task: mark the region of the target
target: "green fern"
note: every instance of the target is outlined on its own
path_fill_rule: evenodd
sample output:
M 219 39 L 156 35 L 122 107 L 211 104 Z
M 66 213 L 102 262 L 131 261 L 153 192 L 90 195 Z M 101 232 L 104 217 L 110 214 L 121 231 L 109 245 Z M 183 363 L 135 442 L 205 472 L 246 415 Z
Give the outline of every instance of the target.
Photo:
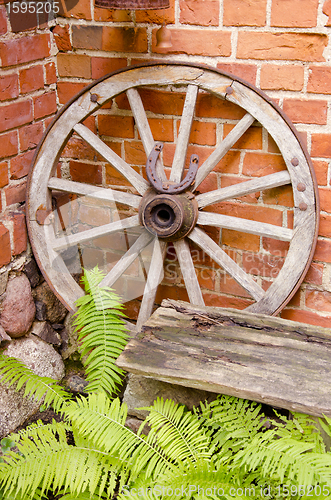
M 62 388 L 57 380 L 47 377 L 42 377 L 36 374 L 18 359 L 0 354 L 0 367 L 1 383 L 6 385 L 9 387 L 15 385 L 15 390 L 18 391 L 24 386 L 24 396 L 32 398 L 39 402 L 43 400 L 43 404 L 47 407 L 52 406 L 56 412 L 60 412 L 63 406 L 72 396 Z
M 119 297 L 108 287 L 98 287 L 104 276 L 97 267 L 91 271 L 85 270 L 82 280 L 87 294 L 76 301 L 78 310 L 75 316 L 74 324 L 78 333 L 78 338 L 80 345 L 80 351 L 89 384 L 86 388 L 86 392 L 91 392 L 103 389 L 110 395 L 117 392 L 119 387 L 122 383 L 124 372 L 115 365 L 115 361 L 126 345 L 128 336 L 124 321 L 120 318 L 124 315 L 121 310 L 123 306 L 120 304 Z

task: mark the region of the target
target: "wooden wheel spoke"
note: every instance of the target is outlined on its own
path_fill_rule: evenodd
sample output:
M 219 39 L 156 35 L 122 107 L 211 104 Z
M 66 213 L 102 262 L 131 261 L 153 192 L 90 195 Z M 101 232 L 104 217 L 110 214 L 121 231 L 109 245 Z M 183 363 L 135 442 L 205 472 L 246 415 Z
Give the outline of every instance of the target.
M 130 248 L 121 258 L 101 282 L 99 286 L 112 286 L 116 281 L 134 261 L 138 257 L 140 253 L 147 245 L 151 243 L 154 238 L 152 234 L 144 230 L 144 231 Z
M 163 274 L 163 263 L 165 256 L 166 246 L 167 246 L 166 242 L 156 239 L 154 245 L 151 261 L 143 296 L 137 321 L 137 331 L 140 331 L 142 326 L 150 316 L 152 312 L 156 294 L 157 288 L 162 280 Z
M 200 247 L 204 251 L 218 264 L 234 278 L 244 289 L 248 291 L 255 300 L 259 300 L 264 297 L 265 293 L 259 285 L 247 274 L 201 229 L 196 227 L 189 235 L 188 237 Z
M 293 230 L 290 229 L 256 221 L 214 213 L 206 212 L 200 212 L 198 217 L 197 224 L 213 226 L 235 230 L 267 237 L 285 241 L 291 241 L 293 234 Z
M 189 85 L 187 91 L 178 137 L 175 153 L 170 176 L 170 181 L 178 183 L 182 180 L 183 170 L 184 172 L 185 161 L 191 130 L 198 91 L 198 86 L 194 85 Z
M 67 248 L 76 244 L 83 243 L 91 240 L 97 237 L 107 235 L 117 231 L 129 228 L 136 227 L 140 225 L 139 220 L 139 215 L 134 216 L 130 217 L 107 224 L 74 234 L 54 239 L 53 242 L 53 249 L 57 251 Z
M 252 124 L 254 122 L 255 118 L 248 113 L 246 114 L 231 131 L 215 150 L 208 158 L 199 168 L 197 173 L 195 185 L 195 190 L 200 184 L 214 168 L 217 164 L 224 156 L 229 150 L 242 136 Z
M 191 303 L 197 305 L 204 305 L 204 301 L 198 280 L 196 274 L 189 246 L 186 240 L 182 239 L 173 243 L 175 248 L 178 259 L 188 295 Z
M 108 188 L 104 188 L 87 184 L 52 177 L 49 181 L 48 188 L 56 190 L 80 195 L 84 195 L 102 201 L 110 201 L 122 203 L 131 207 L 138 208 L 141 201 L 141 197 L 133 194 L 115 190 Z
M 115 168 L 132 184 L 141 195 L 143 195 L 149 187 L 149 183 L 142 177 L 119 156 L 98 137 L 85 126 L 81 124 L 78 124 L 73 127 L 76 133 L 98 152 L 99 154 Z
M 236 198 L 262 190 L 270 189 L 288 184 L 291 182 L 290 176 L 287 170 L 279 172 L 262 177 L 250 180 L 230 186 L 201 194 L 195 197 L 199 208 L 202 208 L 211 204 L 227 200 L 227 199 Z
M 153 137 L 146 114 L 139 92 L 136 89 L 132 88 L 128 89 L 126 93 L 135 119 L 144 148 L 147 157 L 149 156 L 155 144 Z M 159 157 L 156 163 L 156 170 L 158 175 L 162 180 L 166 180 L 166 177 L 161 159 Z

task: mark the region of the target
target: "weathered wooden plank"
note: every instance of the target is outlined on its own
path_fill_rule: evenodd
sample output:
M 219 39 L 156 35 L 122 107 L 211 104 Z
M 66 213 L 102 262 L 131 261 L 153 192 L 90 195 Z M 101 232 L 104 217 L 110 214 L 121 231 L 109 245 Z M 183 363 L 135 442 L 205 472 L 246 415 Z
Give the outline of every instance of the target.
M 331 348 L 331 329 L 326 329 L 259 314 L 251 314 L 244 311 L 197 306 L 178 301 L 166 300 L 144 325 L 143 330 L 135 339 L 131 340 L 125 350 L 117 360 L 119 366 L 130 372 L 184 386 L 246 398 L 295 411 L 305 412 L 316 416 L 331 415 L 331 380 L 330 376 Z
M 210 212 L 199 212 L 197 224 L 202 225 L 216 226 L 217 227 L 230 229 L 258 235 L 285 241 L 290 241 L 293 236 L 293 230 L 270 224 L 256 221 L 247 220 L 242 218 L 229 216 Z
M 250 180 L 212 191 L 209 191 L 196 196 L 196 200 L 199 208 L 203 208 L 213 203 L 217 203 L 232 198 L 238 198 L 242 196 L 262 190 L 270 189 L 288 184 L 292 181 L 287 170 L 284 170 L 273 174 Z

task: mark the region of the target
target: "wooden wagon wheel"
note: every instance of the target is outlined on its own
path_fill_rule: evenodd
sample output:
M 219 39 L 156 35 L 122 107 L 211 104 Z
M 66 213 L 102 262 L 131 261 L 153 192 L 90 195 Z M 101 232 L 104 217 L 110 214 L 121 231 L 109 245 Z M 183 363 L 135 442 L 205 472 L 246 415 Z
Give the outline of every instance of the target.
M 275 314 L 284 306 L 299 286 L 310 264 L 316 241 L 318 218 L 318 201 L 316 184 L 308 155 L 292 126 L 279 109 L 262 92 L 243 81 L 232 76 L 210 68 L 180 63 L 156 63 L 123 69 L 100 79 L 82 91 L 61 110 L 47 131 L 37 151 L 29 179 L 28 194 L 28 227 L 33 250 L 40 267 L 53 290 L 69 309 L 74 310 L 74 301 L 84 293 L 69 272 L 61 255 L 61 251 L 100 236 L 137 227 L 141 228 L 141 234 L 108 273 L 103 283 L 111 286 L 139 256 L 142 250 L 154 242 L 146 283 L 137 323 L 138 330 L 151 314 L 155 300 L 156 290 L 160 282 L 167 241 L 173 241 L 189 298 L 192 304 L 203 305 L 204 300 L 189 250 L 192 241 L 243 287 L 255 301 L 247 309 L 252 312 Z M 278 146 L 287 168 L 270 174 L 251 178 L 229 186 L 199 193 L 199 187 L 220 161 L 256 120 L 268 132 Z M 221 245 L 207 234 L 205 226 L 241 231 L 289 243 L 289 249 L 279 274 L 267 289 L 228 255 Z M 124 92 L 127 97 L 147 158 L 148 180 L 117 154 L 95 133 L 81 122 Z M 209 94 L 237 105 L 246 112 L 225 138 L 221 139 L 208 158 L 201 162 L 195 176 L 196 158 L 192 157 L 188 176 L 183 180 L 187 151 L 197 99 L 200 94 Z M 129 208 L 126 217 L 86 230 L 58 236 L 52 214 L 52 193 L 62 192 L 88 196 L 95 201 L 113 201 Z M 128 190 L 100 187 L 57 177 L 56 169 L 63 149 L 74 132 L 95 150 L 96 154 L 115 168 L 131 186 Z M 140 94 L 145 89 L 186 93 L 169 181 L 166 176 L 160 152 L 162 145 L 154 141 Z M 293 230 L 285 223 L 281 226 L 218 213 L 209 209 L 217 203 L 285 185 L 291 185 L 294 199 L 294 215 Z

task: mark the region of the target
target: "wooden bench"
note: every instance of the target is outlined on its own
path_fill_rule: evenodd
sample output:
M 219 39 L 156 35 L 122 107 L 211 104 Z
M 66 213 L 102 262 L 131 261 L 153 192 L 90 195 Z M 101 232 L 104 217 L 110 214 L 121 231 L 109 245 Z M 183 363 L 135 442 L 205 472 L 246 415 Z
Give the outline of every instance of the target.
M 141 333 L 129 342 L 125 350 L 117 360 L 117 364 L 126 371 L 171 383 L 204 390 L 246 398 L 278 407 L 310 414 L 316 416 L 331 415 L 331 329 L 322 328 L 269 316 L 230 309 L 194 306 L 185 302 L 165 300 L 145 324 Z

